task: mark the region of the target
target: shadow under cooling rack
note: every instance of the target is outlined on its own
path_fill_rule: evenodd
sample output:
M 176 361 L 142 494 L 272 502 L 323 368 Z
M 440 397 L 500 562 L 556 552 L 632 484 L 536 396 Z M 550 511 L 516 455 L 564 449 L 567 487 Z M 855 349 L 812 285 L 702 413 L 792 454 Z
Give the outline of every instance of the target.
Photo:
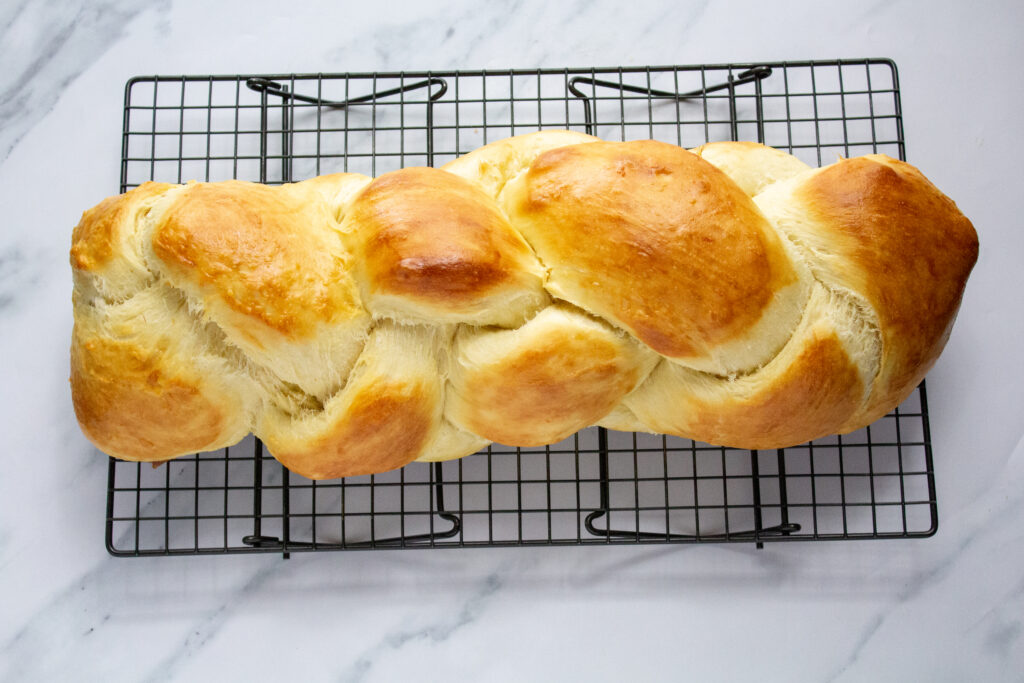
M 232 448 L 177 459 L 159 467 L 110 459 L 106 531 L 108 551 L 117 556 L 356 549 L 493 546 L 782 541 L 926 537 L 936 532 L 937 512 L 924 385 L 892 414 L 855 433 L 780 450 L 748 451 L 717 447 L 672 437 L 588 429 L 544 449 L 491 446 L 476 455 L 445 463 L 414 463 L 391 473 L 316 482 L 286 472 L 251 436 Z M 374 175 L 410 165 L 439 165 L 493 140 L 541 129 L 561 128 L 589 132 L 608 140 L 657 139 L 690 148 L 713 140 L 752 139 L 791 152 L 813 166 L 832 162 L 836 157 L 880 152 L 904 158 L 897 71 L 889 60 L 866 60 L 626 68 L 407 73 L 140 77 L 128 82 L 125 98 L 121 189 L 126 190 L 148 180 L 171 181 L 240 179 L 276 184 L 343 170 Z

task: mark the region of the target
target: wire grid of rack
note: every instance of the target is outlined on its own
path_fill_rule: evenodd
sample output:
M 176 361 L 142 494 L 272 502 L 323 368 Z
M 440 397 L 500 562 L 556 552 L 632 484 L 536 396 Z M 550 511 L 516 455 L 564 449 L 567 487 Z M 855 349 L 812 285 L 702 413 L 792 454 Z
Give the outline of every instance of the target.
M 640 543 L 751 542 L 928 537 L 937 529 L 937 510 L 924 384 L 896 411 L 863 430 L 781 450 L 749 451 L 711 446 L 680 438 L 589 429 L 543 449 L 493 445 L 473 456 L 446 463 L 413 463 L 395 472 L 316 482 L 285 471 L 252 436 L 232 448 L 180 458 L 159 467 L 110 459 L 106 523 L 107 550 L 117 556 L 294 551 L 385 548 Z M 139 77 L 128 82 L 125 95 L 121 191 L 150 180 L 172 181 L 241 179 L 276 184 L 343 170 L 374 175 L 410 165 L 436 166 L 491 141 L 540 129 L 574 129 L 610 140 L 656 139 L 688 147 L 716 140 L 755 140 L 791 152 L 812 165 L 830 164 L 836 157 L 878 152 L 905 158 L 897 70 L 889 59 L 657 67 L 299 75 Z

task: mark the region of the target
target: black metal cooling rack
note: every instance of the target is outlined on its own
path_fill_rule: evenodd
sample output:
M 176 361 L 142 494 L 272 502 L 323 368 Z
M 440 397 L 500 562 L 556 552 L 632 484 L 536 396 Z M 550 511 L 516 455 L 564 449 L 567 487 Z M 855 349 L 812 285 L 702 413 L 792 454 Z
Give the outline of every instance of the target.
M 892 414 L 855 433 L 780 450 L 748 451 L 711 446 L 679 438 L 588 429 L 543 449 L 491 446 L 476 455 L 447 463 L 415 463 L 391 473 L 315 482 L 287 472 L 251 436 L 232 448 L 178 459 L 159 467 L 110 459 L 106 523 L 107 549 L 116 556 L 293 551 L 384 548 L 639 543 L 752 542 L 923 537 L 936 532 L 937 511 L 924 385 Z M 572 128 L 612 140 L 651 138 L 689 147 L 724 138 L 755 140 L 789 151 L 815 166 L 845 156 L 879 152 L 905 158 L 897 70 L 889 59 L 835 61 L 626 68 L 237 76 L 139 77 L 128 82 L 125 95 L 121 192 L 148 180 L 169 181 L 242 179 L 275 184 L 342 170 L 375 175 L 410 165 L 438 165 L 493 140 L 545 128 Z

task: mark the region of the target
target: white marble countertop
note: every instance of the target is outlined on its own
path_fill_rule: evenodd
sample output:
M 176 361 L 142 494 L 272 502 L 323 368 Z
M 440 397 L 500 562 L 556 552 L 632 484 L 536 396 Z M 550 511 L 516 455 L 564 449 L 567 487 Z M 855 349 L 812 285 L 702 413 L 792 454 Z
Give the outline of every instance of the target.
M 886 3 L 469 2 L 283 3 L 123 2 L 14 2 L 0 6 L 0 360 L 0 431 L 6 442 L 0 474 L 0 678 L 7 680 L 306 680 L 387 681 L 410 675 L 426 680 L 1020 680 L 1024 671 L 1024 357 L 1021 353 L 1024 233 L 1019 224 L 1022 175 L 1021 5 L 1014 3 Z M 354 553 L 166 558 L 127 560 L 110 558 L 102 545 L 107 461 L 79 434 L 67 385 L 71 286 L 67 255 L 71 229 L 82 211 L 118 188 L 123 83 L 133 75 L 672 64 L 870 56 L 892 57 L 900 67 L 907 157 L 958 203 L 979 230 L 982 251 L 949 346 L 928 379 L 940 520 L 939 534 L 928 540 L 751 546 L 552 548 Z

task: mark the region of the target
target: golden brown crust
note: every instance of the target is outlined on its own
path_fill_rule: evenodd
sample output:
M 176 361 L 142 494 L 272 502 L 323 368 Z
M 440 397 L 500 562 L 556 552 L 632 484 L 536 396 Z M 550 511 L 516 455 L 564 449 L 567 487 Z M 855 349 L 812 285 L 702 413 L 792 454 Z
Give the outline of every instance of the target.
M 804 202 L 820 230 L 834 235 L 837 254 L 850 265 L 844 274 L 851 287 L 867 298 L 877 315 L 883 344 L 881 372 L 868 406 L 853 422 L 866 424 L 890 411 L 913 390 L 936 361 L 947 340 L 970 272 L 978 257 L 978 236 L 969 220 L 913 166 L 887 157 L 876 155 L 841 161 L 814 174 L 799 188 L 795 197 Z
M 85 271 L 95 270 L 107 264 L 114 255 L 115 249 L 122 236 L 121 231 L 127 220 L 127 215 L 131 209 L 145 199 L 159 195 L 174 186 L 165 183 L 147 182 L 125 193 L 107 198 L 96 206 L 84 212 L 82 217 L 72 234 L 71 263 L 74 268 Z
M 860 427 L 885 413 L 911 392 L 945 345 L 978 249 L 977 234 L 955 205 L 909 165 L 876 154 L 813 171 L 791 156 L 751 143 L 712 143 L 694 153 L 653 141 L 606 143 L 569 132 L 543 132 L 490 145 L 447 165 L 453 172 L 412 167 L 377 178 L 341 173 L 274 188 L 238 182 L 177 186 L 149 183 L 87 211 L 73 233 L 74 328 L 71 357 L 72 400 L 84 433 L 102 449 L 121 458 L 154 461 L 234 443 L 251 428 L 292 471 L 317 479 L 383 472 L 416 460 L 441 460 L 469 453 L 489 439 L 520 447 L 554 443 L 595 422 L 622 429 L 647 429 L 738 448 L 777 448 Z
M 612 410 L 628 392 L 634 389 L 651 365 L 632 342 L 605 326 L 563 306 L 551 306 L 520 329 L 508 331 L 465 331 L 460 337 L 455 351 L 447 413 L 455 424 L 490 440 L 513 446 L 537 446 L 556 442 L 594 423 Z
M 328 400 L 321 411 L 310 414 L 283 414 L 272 407 L 262 421 L 259 432 L 274 455 L 290 469 L 314 480 L 380 472 L 400 467 L 417 458 L 433 440 L 441 421 L 442 387 L 437 359 L 439 335 L 427 326 L 405 326 L 382 320 L 373 330 L 343 390 Z
M 351 318 L 360 307 L 353 292 L 340 236 L 330 229 L 332 218 L 321 202 L 309 201 L 313 187 L 303 192 L 295 186 L 273 188 L 251 183 L 230 181 L 216 184 L 193 184 L 186 188 L 160 218 L 152 237 L 154 252 L 177 277 L 226 303 L 231 309 L 293 340 L 313 335 L 319 324 Z
M 837 336 L 831 335 L 812 340 L 767 390 L 742 399 L 728 402 L 703 402 L 698 399 L 690 399 L 679 409 L 688 414 L 685 437 L 700 441 L 748 449 L 763 449 L 785 447 L 835 433 L 858 408 L 864 394 L 864 387 L 857 370 Z
M 686 150 L 652 140 L 624 143 L 591 143 L 553 150 L 539 156 L 522 178 L 506 188 L 509 215 L 550 270 L 549 291 L 626 329 L 659 353 L 678 360 L 709 355 L 716 346 L 742 335 L 762 318 L 776 291 L 794 282 L 797 276 L 774 234 L 751 200 L 723 173 Z
M 202 392 L 200 378 L 183 373 L 169 371 L 161 359 L 161 351 L 99 336 L 81 339 L 76 329 L 71 356 L 71 385 L 74 408 L 83 433 L 101 450 L 121 458 L 140 461 L 164 461 L 171 455 L 206 450 L 221 437 L 225 426 L 225 418 L 219 407 Z
M 803 318 L 788 343 L 768 364 L 747 375 L 733 378 L 710 375 L 663 362 L 637 391 L 623 401 L 629 411 L 620 417 L 619 422 L 642 424 L 647 430 L 678 435 L 719 445 L 753 449 L 786 447 L 837 431 L 861 407 L 866 395 L 866 382 L 870 382 L 877 365 L 877 345 L 872 345 L 870 331 L 853 305 L 818 284 L 811 294 Z
M 418 457 L 431 436 L 435 418 L 430 399 L 433 392 L 419 385 L 380 380 L 366 385 L 324 433 L 300 446 L 277 445 L 272 436 L 268 441 L 268 446 L 275 457 L 290 470 L 312 479 L 326 479 L 384 472 L 404 466 Z
M 354 250 L 372 306 L 374 297 L 390 296 L 403 298 L 434 315 L 472 316 L 487 305 L 501 305 L 500 299 L 540 295 L 540 268 L 531 250 L 494 203 L 483 191 L 468 181 L 447 172 L 430 168 L 407 168 L 377 177 L 352 203 L 345 223 L 353 233 Z

